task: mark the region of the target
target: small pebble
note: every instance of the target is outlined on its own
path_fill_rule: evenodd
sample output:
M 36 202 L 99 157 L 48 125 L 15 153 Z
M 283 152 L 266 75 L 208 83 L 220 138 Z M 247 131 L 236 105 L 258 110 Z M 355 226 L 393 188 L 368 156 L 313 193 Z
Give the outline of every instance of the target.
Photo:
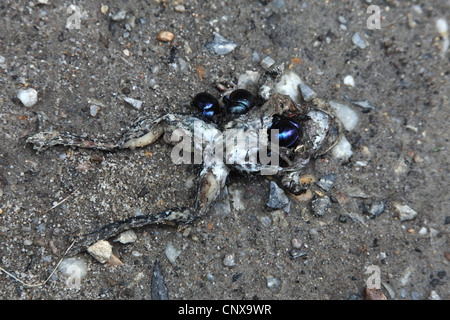
M 260 63 L 261 67 L 262 67 L 267 70 L 268 69 L 275 64 L 275 60 L 269 56 L 267 56 L 263 59 L 262 59 Z
M 366 42 L 359 33 L 355 33 L 352 37 L 352 42 L 357 46 L 362 49 L 365 49 L 367 47 L 367 43 Z
M 5 57 L 0 55 L 0 68 L 1 68 L 5 69 L 6 67 L 6 61 Z
M 105 263 L 109 261 L 111 257 L 112 253 L 112 246 L 109 242 L 104 240 L 100 240 L 94 244 L 89 247 L 88 246 L 87 252 L 92 255 L 95 259 L 101 263 Z
M 344 78 L 343 83 L 344 81 L 344 85 L 351 87 L 355 87 L 355 82 L 353 76 L 349 75 L 348 75 Z
M 421 235 L 426 235 L 428 231 L 426 227 L 422 227 L 419 231 L 418 233 Z
M 351 157 L 353 153 L 351 147 L 351 145 L 345 137 L 344 135 L 342 138 L 336 146 L 332 149 L 332 153 L 333 157 L 334 157 L 341 160 L 346 161 Z
M 171 242 L 169 242 L 164 252 L 169 261 L 174 265 L 178 256 L 181 254 L 181 251 L 176 249 Z
M 115 14 L 111 16 L 111 20 L 117 22 L 123 21 L 125 19 L 126 15 L 126 11 L 123 9 L 120 10 L 120 11 Z
M 444 18 L 440 18 L 436 20 L 436 28 L 441 38 L 443 39 L 441 47 L 441 53 L 442 57 L 445 57 L 445 55 L 449 47 L 449 42 L 450 44 L 449 37 L 448 26 L 447 22 Z
M 307 254 L 307 252 L 303 250 L 295 249 L 291 249 L 289 252 L 290 257 L 294 260 L 300 257 L 305 257 Z
M 226 254 L 223 260 L 223 262 L 224 266 L 231 267 L 237 266 L 236 265 L 236 263 L 234 254 Z
M 331 173 L 322 177 L 316 184 L 324 190 L 327 191 L 329 191 L 337 179 L 337 175 L 335 173 Z
M 430 295 L 428 299 L 431 300 L 441 300 L 441 298 L 437 292 L 433 290 L 433 291 L 430 292 Z
M 300 83 L 298 87 L 301 93 L 301 95 L 304 101 L 307 102 L 312 100 L 316 98 L 317 96 L 317 94 L 308 86 L 302 83 Z
M 297 238 L 292 238 L 291 240 L 291 244 L 294 249 L 299 249 L 303 246 L 302 245 L 301 241 Z
M 109 6 L 105 4 L 102 4 L 100 9 L 102 14 L 106 14 L 108 12 L 109 8 Z
M 288 203 L 289 205 L 289 199 L 287 195 L 285 193 L 283 189 L 279 188 L 275 181 L 271 181 L 270 184 L 270 192 L 269 201 L 267 202 L 267 206 L 274 209 L 279 209 L 284 208 Z
M 137 236 L 133 230 L 128 230 L 126 231 L 121 233 L 115 240 L 123 244 L 126 244 L 134 242 L 137 240 Z
M 356 126 L 359 120 L 359 117 L 357 113 L 351 108 L 347 105 L 333 101 L 328 102 L 334 111 L 334 114 L 337 116 L 344 126 L 347 131 L 349 131 L 353 130 Z
M 94 117 L 97 116 L 98 113 L 100 109 L 100 107 L 96 105 L 91 105 L 90 108 L 90 115 Z
M 273 277 L 267 277 L 266 279 L 267 283 L 267 287 L 273 291 L 277 291 L 279 290 L 281 285 L 281 281 L 277 278 Z
M 157 40 L 164 42 L 171 42 L 174 38 L 174 34 L 171 32 L 163 30 L 163 31 L 158 32 L 157 37 L 156 35 Z
M 264 216 L 260 218 L 260 221 L 263 227 L 268 228 L 272 225 L 272 221 L 271 217 L 268 216 Z
M 205 48 L 212 53 L 214 53 L 218 55 L 225 55 L 231 52 L 237 47 L 237 43 L 234 42 L 223 37 L 219 34 L 214 32 L 213 35 L 213 41 L 211 42 L 206 43 Z
M 176 5 L 178 6 L 174 6 L 176 7 L 174 8 L 176 12 L 182 13 L 185 12 L 185 6 L 183 5 Z
M 252 56 L 252 62 L 256 63 L 259 62 L 260 62 L 260 56 L 258 52 L 257 51 L 253 51 Z
M 235 282 L 240 279 L 243 274 L 242 272 L 240 273 L 234 274 L 232 277 L 232 282 Z
M 317 216 L 322 216 L 326 213 L 328 209 L 331 204 L 331 201 L 329 197 L 327 196 L 323 196 L 325 197 L 318 198 L 312 201 L 311 206 L 313 213 Z
M 373 219 L 377 217 L 382 213 L 384 213 L 386 200 L 377 200 L 379 201 L 374 201 L 371 205 L 368 211 L 368 214 L 371 219 Z
M 278 93 L 284 94 L 290 96 L 293 101 L 297 103 L 299 102 L 299 86 L 302 82 L 300 76 L 295 73 L 291 71 L 286 73 L 281 77 L 280 82 L 277 83 L 275 88 L 275 92 Z
M 408 266 L 404 271 L 402 274 L 401 279 L 400 277 L 399 281 L 402 286 L 404 286 L 408 283 L 414 269 L 414 267 L 412 266 Z
M 36 90 L 32 88 L 30 88 L 23 90 L 19 90 L 17 94 L 17 97 L 22 103 L 25 107 L 30 107 L 36 104 L 38 99 Z
M 124 101 L 126 102 L 135 109 L 138 110 L 140 110 L 142 107 L 143 101 L 135 99 L 128 97 L 123 97 Z
M 402 221 L 406 221 L 414 219 L 417 215 L 417 212 L 408 206 L 397 202 L 396 202 L 392 204 L 394 209 L 399 215 L 399 219 Z
M 347 22 L 346 18 L 342 16 L 340 16 L 339 15 L 338 20 L 341 24 L 346 24 Z

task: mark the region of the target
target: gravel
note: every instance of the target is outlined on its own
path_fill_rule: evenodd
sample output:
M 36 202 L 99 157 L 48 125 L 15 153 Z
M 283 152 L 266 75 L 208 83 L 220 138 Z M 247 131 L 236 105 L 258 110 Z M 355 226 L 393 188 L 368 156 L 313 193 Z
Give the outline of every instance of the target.
M 272 181 L 271 180 L 270 187 L 270 192 L 269 199 L 267 203 L 267 207 L 274 209 L 281 209 L 285 207 L 289 204 L 289 199 L 285 193 L 284 190 L 279 187 L 278 186 L 276 182 Z
M 206 44 L 205 47 L 207 50 L 218 55 L 225 55 L 230 53 L 237 47 L 237 43 L 234 42 L 225 38 L 219 34 L 214 32 L 213 35 L 213 41 Z
M 25 107 L 31 107 L 35 105 L 37 103 L 38 99 L 38 95 L 36 90 L 32 88 L 27 88 L 29 89 L 20 90 L 18 91 L 17 96 L 17 97 Z

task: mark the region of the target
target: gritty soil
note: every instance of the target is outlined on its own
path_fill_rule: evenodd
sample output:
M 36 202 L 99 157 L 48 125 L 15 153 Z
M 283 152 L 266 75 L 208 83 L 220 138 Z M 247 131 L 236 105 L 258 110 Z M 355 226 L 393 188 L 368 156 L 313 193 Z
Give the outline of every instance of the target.
M 86 232 L 123 218 L 193 203 L 198 165 L 173 165 L 170 159 L 171 147 L 160 141 L 146 148 L 111 153 L 58 147 L 37 154 L 24 140 L 40 130 L 55 129 L 114 141 L 141 115 L 153 117 L 170 112 L 196 112 L 186 105 L 197 92 L 208 91 L 219 97 L 215 81 L 234 82 L 245 70 L 264 71 L 252 53 L 270 57 L 294 71 L 322 98 L 351 105 L 359 116 L 358 126 L 346 134 L 354 153 L 348 162 L 338 161 L 328 154 L 316 160 L 304 171 L 318 179 L 332 171 L 338 178 L 328 193 L 312 183 L 311 187 L 314 197 L 331 196 L 332 204 L 324 216 L 313 216 L 310 202 L 291 198 L 289 210 L 276 211 L 267 207 L 270 178 L 232 174 L 228 179 L 227 191 L 205 217 L 186 227 L 152 226 L 136 229 L 137 240 L 129 245 L 111 241 L 114 254 L 123 262 L 119 267 L 100 263 L 84 252 L 76 256 L 86 262 L 88 271 L 79 288 L 69 288 L 65 276 L 58 270 L 44 286 L 30 288 L 4 274 L 0 274 L 0 299 L 151 299 L 151 273 L 158 258 L 170 299 L 364 299 L 369 265 L 380 267 L 382 290 L 387 299 L 428 299 L 431 295 L 449 299 L 449 143 L 449 54 L 443 55 L 435 22 L 439 17 L 450 21 L 449 2 L 372 1 L 381 8 L 381 29 L 367 29 L 366 1 L 243 1 L 238 4 L 234 1 L 74 1 L 81 10 L 80 29 L 66 29 L 70 1 L 49 0 L 47 4 L 24 0 L 0 2 L 0 54 L 5 60 L 0 66 L 0 266 L 29 284 L 43 281 L 53 270 L 75 234 Z M 215 32 L 239 44 L 237 48 L 225 56 L 214 55 L 204 48 Z M 24 107 L 15 96 L 25 86 L 37 89 L 39 100 L 33 107 Z M 406 204 L 418 213 L 413 220 L 401 221 L 392 204 Z M 385 211 L 371 219 L 366 212 L 375 201 L 385 201 Z M 369 100 L 377 108 L 366 113 L 346 99 Z M 164 251 L 170 243 L 181 252 L 173 264 L 168 260 Z M 369 46 L 363 50 L 350 40 L 356 31 L 365 37 Z M 159 42 L 155 36 L 163 29 L 176 35 L 172 42 Z M 122 100 L 126 96 L 145 101 L 141 110 L 136 110 Z M 110 14 L 125 9 L 128 15 L 125 21 L 111 22 Z M 347 87 L 342 81 L 346 75 L 354 76 L 356 87 Z M 223 265 L 226 254 L 234 254 L 235 266 Z M 292 257 L 293 242 L 307 255 Z M 101 108 L 94 117 L 89 110 L 93 103 Z M 136 17 L 135 25 L 124 26 L 131 15 Z M 100 11 L 102 2 L 110 7 L 106 15 Z M 340 26 L 339 16 L 346 17 L 345 28 Z

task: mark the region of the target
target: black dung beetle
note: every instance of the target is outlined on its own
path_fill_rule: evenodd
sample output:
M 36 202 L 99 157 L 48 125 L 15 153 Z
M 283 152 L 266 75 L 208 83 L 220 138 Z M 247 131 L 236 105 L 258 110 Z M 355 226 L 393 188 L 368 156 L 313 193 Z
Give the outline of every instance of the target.
M 269 126 L 267 132 L 270 141 L 271 135 L 270 129 L 279 129 L 278 137 L 279 141 L 279 146 L 285 147 L 289 148 L 295 146 L 296 142 L 300 139 L 302 134 L 301 130 L 300 125 L 297 120 L 291 117 L 287 117 L 275 116 L 271 125 Z
M 221 108 L 217 99 L 210 94 L 206 92 L 201 92 L 196 95 L 193 99 L 191 103 L 191 105 L 199 109 L 204 117 L 210 120 L 214 117 L 213 116 L 217 115 L 221 113 Z
M 225 105 L 225 110 L 226 114 L 240 115 L 246 113 L 253 107 L 254 103 L 254 96 L 248 91 L 244 89 L 237 89 L 231 93 L 229 97 L 225 96 L 223 98 Z

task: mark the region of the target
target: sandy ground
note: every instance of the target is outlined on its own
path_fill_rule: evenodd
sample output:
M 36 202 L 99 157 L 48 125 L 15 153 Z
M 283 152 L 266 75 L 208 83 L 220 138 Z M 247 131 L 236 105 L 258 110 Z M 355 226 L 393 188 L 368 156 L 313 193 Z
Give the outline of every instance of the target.
M 450 22 L 449 1 L 371 1 L 380 8 L 380 29 L 368 29 L 366 1 L 239 1 L 154 1 L 1 1 L 0 11 L 0 266 L 28 284 L 42 282 L 51 273 L 76 233 L 93 230 L 118 219 L 181 205 L 192 205 L 195 194 L 193 179 L 201 169 L 194 165 L 173 165 L 170 160 L 171 147 L 160 141 L 147 148 L 113 153 L 58 147 L 37 154 L 24 140 L 39 130 L 53 129 L 115 140 L 142 114 L 151 117 L 170 112 L 195 112 L 185 105 L 197 92 L 208 91 L 218 96 L 215 81 L 235 82 L 247 70 L 264 72 L 257 58 L 270 57 L 298 74 L 321 98 L 348 104 L 360 115 L 357 127 L 345 135 L 352 145 L 353 155 L 346 163 L 327 155 L 316 160 L 304 171 L 318 179 L 333 172 L 338 178 L 329 192 L 311 184 L 314 197 L 329 196 L 333 200 L 328 212 L 319 217 L 313 215 L 310 202 L 291 198 L 288 212 L 268 209 L 269 179 L 232 174 L 229 178 L 227 191 L 212 210 L 196 224 L 182 229 L 168 226 L 151 226 L 133 230 L 138 238 L 130 244 L 112 242 L 114 255 L 123 263 L 118 267 L 100 263 L 86 252 L 75 256 L 87 265 L 87 274 L 75 288 L 60 270 L 44 285 L 30 288 L 4 274 L 0 274 L 0 299 L 151 299 L 152 268 L 158 258 L 170 299 L 364 299 L 369 266 L 379 267 L 381 288 L 387 299 L 449 299 L 449 140 L 449 53 L 442 53 L 443 43 L 435 24 L 440 17 Z M 231 53 L 222 56 L 210 53 L 204 46 L 213 39 L 213 31 L 239 44 Z M 17 91 L 26 87 L 38 90 L 38 103 L 26 108 L 17 98 Z M 418 213 L 413 219 L 402 221 L 394 205 L 406 205 Z M 376 108 L 367 113 L 347 100 L 369 100 Z M 160 30 L 169 30 L 175 36 L 172 42 L 160 42 L 155 37 Z M 367 48 L 358 48 L 351 40 L 356 31 L 366 40 Z M 368 214 L 373 204 L 386 203 L 383 211 L 372 219 Z M 139 111 L 123 101 L 124 96 L 144 101 Z M 172 264 L 163 251 L 172 245 L 179 254 Z M 126 9 L 125 21 L 111 22 L 111 15 Z M 66 29 L 67 19 L 78 18 L 79 28 Z M 346 75 L 353 75 L 355 87 L 343 84 Z M 307 254 L 295 258 L 293 248 Z M 101 4 L 108 4 L 108 12 L 101 12 Z M 81 10 L 67 11 L 71 3 Z M 91 105 L 101 107 L 92 116 Z

